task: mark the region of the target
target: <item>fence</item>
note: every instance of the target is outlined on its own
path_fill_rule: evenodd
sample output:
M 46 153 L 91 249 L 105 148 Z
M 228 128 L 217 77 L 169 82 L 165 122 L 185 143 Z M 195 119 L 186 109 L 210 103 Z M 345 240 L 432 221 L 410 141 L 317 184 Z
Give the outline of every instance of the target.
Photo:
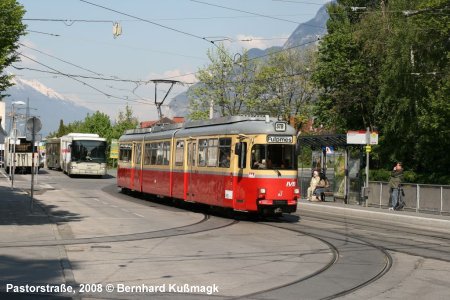
M 418 212 L 423 212 L 450 215 L 450 185 L 444 185 L 412 184 L 406 183 L 403 186 L 405 194 L 404 198 L 405 204 L 405 209 Z M 367 203 L 369 206 L 382 207 L 388 207 L 389 203 L 389 187 L 387 182 L 369 182 L 370 192 L 368 196 Z

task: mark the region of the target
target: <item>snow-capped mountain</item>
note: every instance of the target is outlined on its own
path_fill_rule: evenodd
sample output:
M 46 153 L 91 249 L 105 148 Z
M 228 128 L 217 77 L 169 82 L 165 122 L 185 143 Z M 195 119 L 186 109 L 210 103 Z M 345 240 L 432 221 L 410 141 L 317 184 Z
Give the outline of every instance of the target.
M 30 115 L 38 116 L 41 120 L 43 127 L 40 133 L 44 137 L 49 133 L 58 129 L 61 118 L 66 125 L 71 122 L 84 119 L 88 113 L 94 113 L 89 108 L 79 105 L 39 82 L 34 80 L 26 80 L 15 77 L 13 81 L 15 85 L 9 88 L 5 93 L 11 96 L 3 98 L 6 104 L 7 116 L 11 108 L 11 103 L 15 101 L 22 101 L 26 103 L 29 98 Z M 18 109 L 18 113 L 24 116 L 26 115 L 26 106 L 21 106 L 16 108 Z M 8 117 L 5 124 L 9 133 L 11 123 Z M 19 130 L 23 130 L 23 125 L 19 125 Z M 18 123 L 24 125 L 24 121 Z

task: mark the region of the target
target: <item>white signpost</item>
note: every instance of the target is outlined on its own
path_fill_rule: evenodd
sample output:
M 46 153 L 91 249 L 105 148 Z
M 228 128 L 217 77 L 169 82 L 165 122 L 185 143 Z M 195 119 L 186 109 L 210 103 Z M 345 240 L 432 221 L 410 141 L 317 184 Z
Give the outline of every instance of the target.
M 368 132 L 363 130 L 358 130 L 360 131 L 348 131 L 347 134 L 347 144 L 351 144 L 372 145 L 377 145 L 378 143 L 378 132 L 371 132 L 369 131 L 369 138 L 367 137 L 368 133 Z

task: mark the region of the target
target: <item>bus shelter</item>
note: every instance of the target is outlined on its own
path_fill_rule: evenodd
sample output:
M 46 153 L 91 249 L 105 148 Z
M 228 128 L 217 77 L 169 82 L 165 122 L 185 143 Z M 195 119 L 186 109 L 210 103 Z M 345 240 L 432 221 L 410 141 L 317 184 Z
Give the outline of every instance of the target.
M 345 203 L 360 203 L 361 199 L 361 188 L 360 155 L 361 151 L 350 151 L 356 147 L 347 143 L 347 138 L 346 134 L 328 134 L 324 135 L 299 136 L 297 142 L 299 151 L 308 148 L 312 149 L 311 166 L 299 169 L 299 183 L 305 195 L 311 179 L 312 172 L 316 170 L 325 174 L 330 183 L 329 191 L 326 194 L 328 199 L 332 198 L 333 201 L 339 200 Z M 361 148 L 359 145 L 355 148 Z

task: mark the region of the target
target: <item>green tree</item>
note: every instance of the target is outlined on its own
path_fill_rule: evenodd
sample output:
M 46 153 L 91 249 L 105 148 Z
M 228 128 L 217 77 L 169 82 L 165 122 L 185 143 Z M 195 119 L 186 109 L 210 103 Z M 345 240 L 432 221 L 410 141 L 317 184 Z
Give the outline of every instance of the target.
M 253 88 L 253 98 L 259 100 L 255 102 L 255 113 L 259 114 L 263 113 L 267 113 L 272 116 L 279 116 L 288 121 L 294 116 L 298 123 L 306 121 L 311 117 L 311 106 L 316 94 L 316 90 L 311 81 L 311 72 L 314 68 L 315 62 L 315 55 L 313 47 L 308 49 L 295 49 L 280 52 L 270 55 L 268 61 L 261 64 L 257 70 L 255 76 Z
M 213 106 L 214 112 L 218 112 L 220 116 L 236 115 L 246 113 L 247 107 L 251 106 L 251 98 L 250 93 L 252 82 L 252 76 L 255 66 L 249 62 L 246 51 L 237 60 L 223 45 L 219 45 L 217 49 L 208 50 L 208 57 L 211 63 L 204 68 L 199 70 L 197 76 L 199 83 L 192 87 L 188 92 L 190 113 L 189 118 L 194 119 L 207 119 L 209 115 L 210 107 Z
M 107 114 L 97 111 L 91 115 L 87 115 L 81 127 L 81 132 L 88 133 L 95 133 L 102 137 L 103 137 L 109 140 L 111 139 L 112 131 L 112 127 L 111 123 L 110 118 Z
M 137 127 L 139 123 L 137 118 L 133 116 L 133 112 L 131 107 L 127 105 L 126 104 L 125 111 L 125 112 L 120 111 L 117 118 L 112 130 L 112 134 L 111 138 L 116 139 L 117 139 L 122 135 L 123 135 L 125 131 L 129 129 L 133 129 Z
M 11 81 L 12 75 L 3 74 L 4 70 L 13 63 L 19 60 L 19 56 L 16 51 L 19 47 L 18 43 L 20 36 L 24 35 L 26 27 L 22 22 L 22 19 L 25 12 L 24 8 L 15 0 L 2 0 L 0 3 L 0 101 L 3 96 L 2 92 L 12 85 Z
M 448 1 L 438 0 L 417 0 L 412 3 L 405 1 L 398 1 L 391 3 L 389 9 L 403 12 L 390 18 L 389 23 L 391 35 L 386 43 L 386 59 L 383 66 L 382 81 L 380 88 L 380 95 L 377 108 L 380 118 L 384 120 L 385 147 L 381 149 L 386 163 L 395 159 L 402 159 L 406 165 L 421 173 L 436 173 L 447 174 L 450 167 L 450 161 L 445 153 L 450 144 L 448 134 L 450 130 L 448 119 L 450 112 L 449 100 L 450 46 L 448 38 L 450 34 L 450 19 Z
M 372 1 L 355 1 L 344 0 L 327 6 L 330 17 L 327 24 L 328 34 L 323 39 L 319 47 L 318 64 L 313 78 L 321 90 L 315 111 L 319 121 L 323 124 L 338 130 L 359 129 L 376 126 L 376 122 L 374 113 L 376 101 L 379 92 L 378 79 L 378 51 L 374 56 L 370 48 L 366 48 L 366 41 L 371 40 L 373 36 L 367 37 L 364 33 L 364 26 L 360 23 L 365 14 L 355 11 L 350 8 L 363 6 L 370 10 Z
M 446 174 L 450 166 L 450 162 L 445 153 L 450 144 L 448 137 L 450 108 L 448 99 L 449 89 L 449 51 L 450 21 L 448 0 L 398 0 L 378 3 L 370 1 L 341 0 L 329 6 L 330 19 L 327 25 L 328 33 L 319 48 L 318 68 L 314 75 L 315 80 L 321 89 L 320 97 L 316 108 L 317 114 L 324 124 L 343 130 L 364 128 L 368 126 L 378 128 L 381 134 L 380 145 L 377 149 L 380 165 L 387 167 L 395 160 L 402 160 L 407 167 L 424 174 Z M 350 7 L 366 7 L 364 13 L 352 11 Z

